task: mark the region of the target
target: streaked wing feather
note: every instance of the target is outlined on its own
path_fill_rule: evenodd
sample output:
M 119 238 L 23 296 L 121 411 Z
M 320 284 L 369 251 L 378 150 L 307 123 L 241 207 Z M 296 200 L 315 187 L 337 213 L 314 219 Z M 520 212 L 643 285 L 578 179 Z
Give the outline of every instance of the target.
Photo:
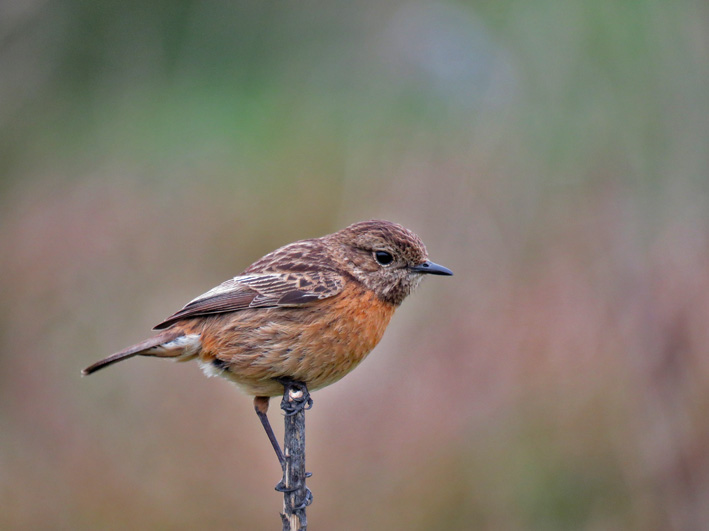
M 294 306 L 298 306 L 319 300 L 320 298 L 317 294 L 304 292 L 303 291 L 295 290 L 287 293 L 279 299 L 278 304 L 280 306 L 286 306 L 290 307 Z
M 162 322 L 154 327 L 155 330 L 164 329 L 182 319 L 237 310 L 247 308 L 256 296 L 256 292 L 247 288 L 239 290 L 238 288 L 233 291 L 212 296 L 208 298 L 198 300 L 191 302 Z
M 241 310 L 248 308 L 264 308 L 282 306 L 295 307 L 334 296 L 342 290 L 343 280 L 337 272 L 328 270 L 307 273 L 293 272 L 241 275 L 226 281 L 190 302 L 180 310 L 156 326 L 155 329 L 164 329 L 182 319 Z

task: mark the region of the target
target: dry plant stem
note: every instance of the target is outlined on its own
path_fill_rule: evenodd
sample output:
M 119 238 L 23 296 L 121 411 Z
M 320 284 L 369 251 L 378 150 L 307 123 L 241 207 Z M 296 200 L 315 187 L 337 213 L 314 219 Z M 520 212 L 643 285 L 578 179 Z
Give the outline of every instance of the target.
M 305 468 L 305 412 L 312 404 L 306 385 L 300 382 L 284 381 L 284 395 L 281 403 L 281 407 L 285 414 L 284 458 L 283 479 L 276 490 L 282 490 L 284 494 L 283 514 L 282 512 L 283 531 L 298 531 L 307 529 L 306 508 L 312 500 L 311 492 L 306 488 L 306 479 L 308 475 Z

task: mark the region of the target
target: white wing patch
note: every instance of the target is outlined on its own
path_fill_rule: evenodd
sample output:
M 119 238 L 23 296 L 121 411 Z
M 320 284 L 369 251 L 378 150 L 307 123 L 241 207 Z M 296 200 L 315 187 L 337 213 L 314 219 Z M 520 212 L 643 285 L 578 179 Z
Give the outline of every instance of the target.
M 271 274 L 267 275 L 249 275 L 237 276 L 224 282 L 199 296 L 189 302 L 184 306 L 189 306 L 189 305 L 204 299 L 227 293 L 239 288 L 240 285 L 244 285 L 248 286 L 250 282 L 256 282 L 263 277 L 269 278 L 280 277 L 280 275 L 274 275 Z

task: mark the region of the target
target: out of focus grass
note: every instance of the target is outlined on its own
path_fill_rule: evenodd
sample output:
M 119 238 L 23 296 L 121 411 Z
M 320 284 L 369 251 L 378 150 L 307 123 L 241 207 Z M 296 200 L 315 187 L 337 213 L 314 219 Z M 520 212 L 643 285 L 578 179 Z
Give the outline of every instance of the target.
M 79 379 L 79 368 L 146 335 L 149 328 L 191 298 L 243 269 L 253 260 L 284 242 L 328 233 L 356 220 L 378 217 L 400 221 L 422 235 L 433 259 L 456 271 L 452 279 L 431 279 L 400 309 L 382 343 L 361 368 L 334 387 L 318 392 L 308 417 L 313 527 L 328 529 L 697 529 L 709 527 L 709 392 L 709 267 L 707 185 L 709 159 L 709 9 L 701 2 L 376 2 L 102 2 L 34 0 L 0 5 L 0 342 L 0 528 L 265 528 L 278 523 L 277 467 L 249 403 L 226 383 L 205 379 L 194 366 L 139 359 L 88 379 Z

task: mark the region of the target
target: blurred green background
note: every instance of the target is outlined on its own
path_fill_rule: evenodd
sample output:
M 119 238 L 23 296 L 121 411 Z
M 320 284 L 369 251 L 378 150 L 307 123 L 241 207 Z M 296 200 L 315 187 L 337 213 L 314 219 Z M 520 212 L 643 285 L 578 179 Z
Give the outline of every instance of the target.
M 195 296 L 238 273 L 259 256 L 287 242 L 332 232 L 352 222 L 375 217 L 401 222 L 424 238 L 432 259 L 455 270 L 454 278 L 431 278 L 398 311 L 382 343 L 360 368 L 335 386 L 318 392 L 308 418 L 308 464 L 315 501 L 308 513 L 312 529 L 695 530 L 709 527 L 709 6 L 705 1 L 564 0 L 451 2 L 177 1 L 5 0 L 0 9 L 0 529 L 278 529 L 281 496 L 272 490 L 281 473 L 248 399 L 225 381 L 204 378 L 197 366 L 140 358 L 82 380 L 79 369 L 148 335 L 151 327 Z M 272 408 L 273 424 L 282 431 L 278 408 Z

